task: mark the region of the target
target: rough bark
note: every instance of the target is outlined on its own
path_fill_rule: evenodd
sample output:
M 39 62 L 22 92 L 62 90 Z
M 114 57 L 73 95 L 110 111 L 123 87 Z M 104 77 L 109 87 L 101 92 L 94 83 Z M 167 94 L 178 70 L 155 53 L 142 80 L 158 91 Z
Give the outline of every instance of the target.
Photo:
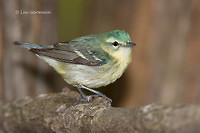
M 65 132 L 77 132 L 75 133 L 84 132 L 115 132 L 150 133 L 159 133 L 163 132 L 168 133 L 177 133 L 200 132 L 200 105 L 175 105 L 169 106 L 158 104 L 152 104 L 139 108 L 132 109 L 111 107 L 106 100 L 99 97 L 93 98 L 89 103 L 82 101 L 79 94 L 73 91 L 68 91 L 70 90 L 61 93 L 51 94 L 42 94 L 34 98 L 30 97 L 26 97 L 15 101 L 10 103 L 2 104 L 0 110 L 0 133 L 8 132 L 9 133 L 22 133 L 29 132 L 33 133 L 58 132 L 60 133 Z

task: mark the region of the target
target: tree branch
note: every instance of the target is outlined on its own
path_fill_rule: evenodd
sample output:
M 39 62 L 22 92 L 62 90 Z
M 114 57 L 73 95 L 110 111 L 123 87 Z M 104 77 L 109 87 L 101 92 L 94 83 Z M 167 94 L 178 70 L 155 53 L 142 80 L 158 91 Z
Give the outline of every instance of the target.
M 152 104 L 139 108 L 135 109 L 119 108 L 112 107 L 108 104 L 106 100 L 100 97 L 97 97 L 91 100 L 89 103 L 82 101 L 78 93 L 73 91 L 69 91 L 55 94 L 43 94 L 36 97 L 35 98 L 27 97 L 17 100 L 11 103 L 2 104 L 0 110 L 0 133 L 8 132 L 9 133 L 28 133 L 26 132 L 35 133 L 58 132 L 60 133 L 65 132 L 69 133 L 74 132 L 78 133 L 83 132 L 112 132 L 119 133 L 123 132 L 146 133 L 159 133 L 163 132 L 168 133 L 177 133 L 200 132 L 200 105 L 177 105 L 169 106 L 158 104 Z

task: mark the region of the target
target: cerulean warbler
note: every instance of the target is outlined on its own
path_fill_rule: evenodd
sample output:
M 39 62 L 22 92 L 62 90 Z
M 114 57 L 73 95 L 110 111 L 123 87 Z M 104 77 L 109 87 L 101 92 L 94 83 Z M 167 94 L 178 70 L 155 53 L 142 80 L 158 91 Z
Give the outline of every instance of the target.
M 84 99 L 88 101 L 88 99 L 82 91 L 81 89 L 85 89 L 97 94 L 107 99 L 111 102 L 111 100 L 102 93 L 90 88 L 97 88 L 108 85 L 113 82 L 121 76 L 125 70 L 132 59 L 132 46 L 135 46 L 135 44 L 131 42 L 130 36 L 127 32 L 119 30 L 115 30 L 113 31 L 104 33 L 85 36 L 78 38 L 72 40 L 67 42 L 62 42 L 49 46 L 45 46 L 34 44 L 25 43 L 19 42 L 15 42 L 16 45 L 19 45 L 27 49 L 32 52 L 45 61 L 55 69 L 64 79 L 67 83 L 72 85 L 77 88 Z

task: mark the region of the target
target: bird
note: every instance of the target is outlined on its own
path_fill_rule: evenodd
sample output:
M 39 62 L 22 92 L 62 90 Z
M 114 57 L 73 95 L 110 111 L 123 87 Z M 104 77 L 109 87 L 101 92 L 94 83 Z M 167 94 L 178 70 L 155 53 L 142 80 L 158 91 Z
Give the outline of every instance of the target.
M 84 100 L 89 102 L 89 99 L 82 90 L 84 89 L 94 93 L 98 96 L 105 97 L 111 104 L 112 100 L 102 93 L 94 89 L 99 88 L 107 85 L 115 81 L 120 78 L 132 60 L 132 47 L 137 45 L 131 41 L 130 35 L 126 32 L 121 30 L 113 30 L 113 31 L 102 33 L 88 35 L 77 38 L 70 41 L 56 43 L 52 45 L 42 45 L 15 41 L 14 44 L 25 48 L 46 62 L 56 70 L 63 78 L 67 83 L 77 88 L 81 95 Z

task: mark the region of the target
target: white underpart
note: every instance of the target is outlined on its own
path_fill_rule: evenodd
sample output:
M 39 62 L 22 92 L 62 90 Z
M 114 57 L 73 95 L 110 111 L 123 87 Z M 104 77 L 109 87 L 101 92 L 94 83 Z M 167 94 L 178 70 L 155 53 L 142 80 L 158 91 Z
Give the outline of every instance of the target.
M 72 85 L 76 86 L 78 85 L 82 85 L 86 86 L 90 88 L 97 88 L 103 86 L 105 86 L 113 82 L 122 75 L 124 71 L 130 62 L 132 60 L 127 60 L 127 58 L 130 58 L 131 50 L 132 49 L 127 48 L 123 48 L 118 51 L 113 53 L 112 52 L 112 56 L 118 59 L 118 63 L 114 64 L 112 63 L 114 62 L 110 62 L 104 65 L 100 66 L 91 66 L 75 64 L 60 62 L 61 61 L 57 61 L 48 57 L 36 55 L 39 57 L 49 64 L 50 65 L 60 74 L 61 74 L 65 81 Z M 84 55 L 79 52 L 76 53 L 83 58 L 85 57 Z M 100 59 L 93 55 L 93 56 L 95 59 L 96 60 L 100 60 Z
M 61 74 L 65 74 L 67 72 L 61 69 L 60 68 L 59 61 L 57 61 L 53 59 L 43 56 L 40 56 L 36 54 L 38 57 L 42 59 L 55 69 L 57 71 Z
M 45 61 L 50 65 L 56 67 L 60 66 L 58 65 L 58 61 L 55 60 L 44 56 L 41 56 L 37 55 L 37 56 Z

